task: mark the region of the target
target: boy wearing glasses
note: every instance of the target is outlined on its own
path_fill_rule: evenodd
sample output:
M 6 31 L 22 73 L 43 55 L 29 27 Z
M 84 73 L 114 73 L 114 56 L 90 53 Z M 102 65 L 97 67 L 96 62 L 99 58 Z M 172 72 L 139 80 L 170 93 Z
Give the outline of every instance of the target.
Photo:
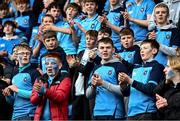
M 17 54 L 17 58 L 19 66 L 18 71 L 12 79 L 12 85 L 9 86 L 3 90 L 3 93 L 5 97 L 6 95 L 6 100 L 13 105 L 13 109 L 12 120 L 33 120 L 35 110 L 36 106 L 31 103 L 30 100 L 30 96 L 32 92 L 32 88 L 35 80 L 40 74 L 39 73 L 30 63 L 30 59 L 32 52 L 31 48 L 28 45 L 24 44 L 20 44 L 18 47 Z

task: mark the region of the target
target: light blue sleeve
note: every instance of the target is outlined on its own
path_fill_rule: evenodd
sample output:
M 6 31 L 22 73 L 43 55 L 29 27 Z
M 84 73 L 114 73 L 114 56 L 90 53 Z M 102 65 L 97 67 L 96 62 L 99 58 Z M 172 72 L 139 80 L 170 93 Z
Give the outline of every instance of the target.
M 30 97 L 32 93 L 32 91 L 30 91 L 19 89 L 17 95 L 21 97 L 27 98 L 31 98 Z
M 153 10 L 154 10 L 155 4 L 153 1 L 149 1 L 151 2 L 148 2 L 146 13 L 148 14 L 152 14 Z

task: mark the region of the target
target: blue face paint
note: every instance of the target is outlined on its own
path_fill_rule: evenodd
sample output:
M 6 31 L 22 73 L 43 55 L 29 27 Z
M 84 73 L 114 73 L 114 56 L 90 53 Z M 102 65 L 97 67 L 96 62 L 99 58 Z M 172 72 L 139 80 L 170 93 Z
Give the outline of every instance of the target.
M 175 76 L 175 73 L 171 70 L 169 70 L 166 76 L 166 79 L 170 79 Z
M 58 73 L 59 69 L 59 65 L 56 63 L 58 63 L 56 58 L 50 57 L 51 58 L 47 58 L 45 59 L 46 71 L 49 76 L 54 76 Z

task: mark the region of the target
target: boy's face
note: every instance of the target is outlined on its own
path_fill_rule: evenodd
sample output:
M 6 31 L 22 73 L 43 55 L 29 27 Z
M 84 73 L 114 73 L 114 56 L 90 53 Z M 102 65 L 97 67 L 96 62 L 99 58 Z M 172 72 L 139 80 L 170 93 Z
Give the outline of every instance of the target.
M 71 19 L 75 18 L 78 13 L 78 10 L 72 7 L 68 7 L 70 8 L 67 8 L 66 13 L 67 18 L 71 18 Z
M 23 49 L 19 49 L 17 52 L 17 59 L 19 63 L 20 68 L 21 67 L 26 65 L 29 64 L 31 55 L 31 52 L 28 50 L 24 48 Z
M 155 14 L 154 12 L 155 16 L 155 17 L 157 24 L 161 24 L 159 25 L 166 24 L 167 23 L 168 13 L 167 14 L 167 9 L 163 7 L 157 7 L 159 8 L 155 8 Z
M 56 48 L 58 44 L 57 39 L 54 37 L 50 37 L 52 38 L 46 38 L 44 41 L 44 45 L 45 45 L 47 50 L 52 50 Z
M 46 71 L 48 75 L 48 76 L 52 76 L 53 77 L 59 72 L 59 68 L 61 68 L 62 64 L 59 62 L 57 58 L 49 57 L 48 56 L 45 60 Z
M 107 61 L 111 59 L 113 54 L 115 51 L 115 50 L 110 43 L 106 43 L 100 42 L 98 45 L 98 50 L 100 53 L 100 55 L 102 59 L 103 60 Z
M 122 36 L 121 37 L 121 43 L 124 48 L 129 48 L 133 46 L 133 42 L 134 40 L 132 35 L 124 35 Z
M 53 21 L 51 17 L 45 16 L 47 17 L 44 17 L 42 21 L 43 25 L 49 25 L 53 24 Z
M 23 12 L 25 12 L 28 8 L 28 4 L 26 3 L 19 3 L 15 6 L 17 6 L 17 10 L 22 13 Z
M 98 40 L 102 39 L 103 38 L 110 37 L 110 35 L 108 33 L 104 32 L 98 32 Z
M 97 3 L 91 2 L 86 2 L 85 5 L 85 9 L 88 15 L 94 15 L 95 14 L 98 7 L 96 4 Z
M 53 16 L 55 20 L 58 20 L 61 14 L 61 13 L 60 9 L 53 7 L 55 8 L 51 8 L 48 13 Z
M 114 6 L 118 4 L 119 2 L 119 0 L 110 0 L 110 5 Z
M 153 59 L 155 54 L 157 53 L 157 49 L 153 48 L 152 48 L 150 43 L 145 43 L 141 45 L 140 48 L 140 54 L 143 61 L 146 61 L 150 59 Z
M 5 16 L 9 13 L 8 12 L 7 10 L 0 10 L 0 18 L 2 18 L 7 17 Z
M 8 35 L 9 34 L 13 34 L 15 29 L 14 30 L 13 26 L 6 24 L 4 27 L 3 32 Z
M 86 47 L 89 49 L 93 49 L 95 46 L 96 38 L 88 35 L 86 35 Z

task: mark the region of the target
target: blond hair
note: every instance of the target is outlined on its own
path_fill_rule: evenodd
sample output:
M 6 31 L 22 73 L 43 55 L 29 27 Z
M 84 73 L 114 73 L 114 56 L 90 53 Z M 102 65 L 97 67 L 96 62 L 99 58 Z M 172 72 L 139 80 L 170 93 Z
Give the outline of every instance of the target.
M 168 56 L 169 65 L 172 69 L 180 71 L 180 56 Z

